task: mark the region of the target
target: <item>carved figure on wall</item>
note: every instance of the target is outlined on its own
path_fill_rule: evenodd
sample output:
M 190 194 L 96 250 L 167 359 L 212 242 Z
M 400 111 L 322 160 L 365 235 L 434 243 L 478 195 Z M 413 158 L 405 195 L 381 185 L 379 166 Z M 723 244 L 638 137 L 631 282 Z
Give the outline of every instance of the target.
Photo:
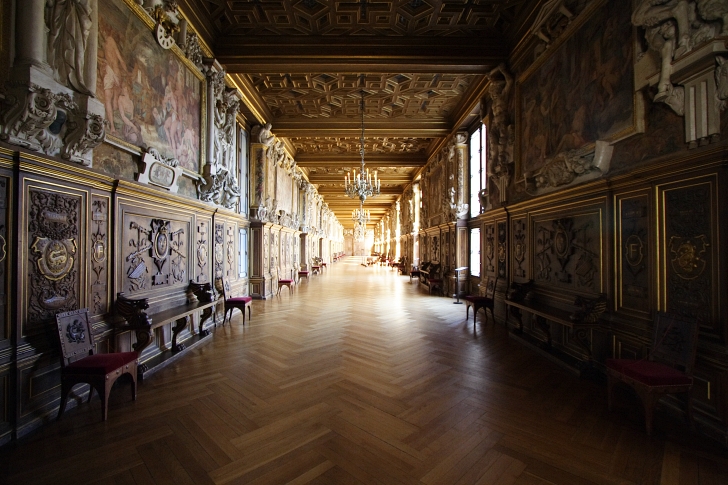
M 272 125 L 270 122 L 263 126 L 259 126 L 253 129 L 252 135 L 255 136 L 257 135 L 257 142 L 269 148 L 273 143 L 275 139 L 274 135 L 271 133 Z
M 728 103 L 728 63 L 724 57 L 720 56 L 716 56 L 715 80 L 716 86 L 716 101 L 720 110 L 724 110 Z
M 702 18 L 708 21 L 720 20 L 722 24 L 722 28 L 720 32 L 721 35 L 728 35 L 728 4 L 723 0 L 697 0 L 696 3 L 698 12 Z
M 187 35 L 185 41 L 185 45 L 181 46 L 187 58 L 200 69 L 202 67 L 202 63 L 203 57 L 198 35 L 198 34 L 194 32 Z
M 645 38 L 650 48 L 659 53 L 661 64 L 657 88 L 658 92 L 652 100 L 666 103 L 681 117 L 684 113 L 684 87 L 672 85 L 671 79 L 672 61 L 691 51 L 693 47 L 716 36 L 719 31 L 726 32 L 726 20 L 728 16 L 728 6 L 725 1 L 715 0 L 642 0 L 633 12 L 632 24 L 645 29 Z M 722 29 L 715 21 L 722 21 Z
M 488 95 L 491 100 L 491 115 L 490 124 L 488 132 L 490 157 L 491 160 L 500 160 L 499 154 L 504 150 L 508 140 L 508 125 L 507 121 L 508 109 L 513 82 L 513 78 L 504 64 L 502 63 L 486 75 L 490 83 L 488 90 Z M 499 72 L 504 80 L 498 80 L 496 76 Z
M 88 48 L 89 33 L 92 27 L 92 8 L 90 0 L 46 0 L 46 17 L 48 29 L 48 49 L 47 53 L 48 61 L 53 69 L 55 79 L 64 85 L 68 85 L 78 92 L 89 95 L 94 95 L 95 89 L 95 76 L 89 77 L 86 64 L 90 62 L 95 63 L 89 56 L 96 56 L 95 50 Z

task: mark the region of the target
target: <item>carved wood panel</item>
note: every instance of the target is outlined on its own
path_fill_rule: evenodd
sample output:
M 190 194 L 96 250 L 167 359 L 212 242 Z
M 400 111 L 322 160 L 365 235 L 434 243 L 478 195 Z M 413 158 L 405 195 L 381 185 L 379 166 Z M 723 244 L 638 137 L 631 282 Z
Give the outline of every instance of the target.
M 91 269 L 90 273 L 89 290 L 90 300 L 88 304 L 91 315 L 101 315 L 108 312 L 110 303 L 109 284 L 109 231 L 110 219 L 109 215 L 110 201 L 108 196 L 93 195 L 91 205 L 91 220 L 89 244 L 89 265 Z
M 316 118 L 333 119 L 360 116 L 360 73 L 256 73 L 245 75 L 264 100 L 277 120 L 304 117 L 308 119 Z M 455 109 L 475 77 L 471 74 L 413 73 L 387 74 L 363 74 L 364 89 L 368 91 L 365 102 L 365 114 L 367 118 L 381 119 L 402 118 L 413 119 L 444 118 Z
M 508 251 L 507 244 L 507 225 L 505 221 L 501 221 L 497 223 L 497 270 L 499 278 L 506 278 L 507 274 L 507 263 L 506 265 Z
M 225 265 L 226 279 L 229 281 L 233 281 L 237 279 L 235 259 L 236 246 L 235 239 L 236 225 L 233 223 L 227 223 L 226 228 L 225 255 Z
M 214 270 L 215 278 L 222 278 L 224 275 L 225 251 L 225 224 L 220 222 L 215 222 L 214 243 Z
M 9 260 L 8 255 L 12 249 L 9 244 L 8 232 L 9 218 L 11 207 L 10 193 L 11 181 L 10 177 L 0 176 L 0 349 L 4 348 L 8 346 L 11 333 L 8 311 L 10 307 L 8 299 L 7 287 L 9 274 Z M 0 364 L 2 363 L 2 359 L 0 359 Z
M 512 255 L 513 275 L 518 282 L 524 282 L 530 279 L 528 263 L 529 265 L 528 238 L 527 221 L 525 217 L 520 217 L 512 219 Z
M 80 297 L 81 273 L 81 256 L 85 251 L 85 241 L 80 239 L 85 212 L 86 193 L 69 189 L 62 191 L 57 188 L 29 183 L 26 187 L 25 241 L 27 258 L 24 272 L 27 276 L 24 280 L 24 287 L 26 319 L 23 323 L 22 335 L 25 336 L 44 331 L 45 326 L 54 319 L 56 313 L 76 309 L 86 300 Z
M 483 2 L 446 3 L 439 0 L 428 2 L 383 2 L 374 4 L 363 2 L 325 2 L 320 0 L 268 2 L 203 2 L 196 0 L 203 7 L 219 34 L 235 34 L 247 36 L 272 35 L 315 35 L 342 36 L 362 35 L 373 36 L 452 35 L 458 36 L 478 34 L 496 27 L 506 28 L 513 20 L 513 2 L 506 0 L 490 0 Z
M 602 293 L 601 277 L 602 257 L 601 210 L 580 213 L 564 212 L 554 216 L 532 219 L 534 241 L 533 268 L 534 273 L 533 278 L 537 283 L 572 289 L 589 293 Z
M 495 225 L 494 223 L 487 223 L 484 227 L 484 235 L 483 239 L 485 243 L 484 247 L 485 275 L 495 274 L 496 268 L 496 248 Z
M 653 243 L 650 228 L 650 197 L 648 192 L 619 195 L 615 196 L 615 208 L 617 215 L 617 226 L 616 230 L 617 242 L 618 277 L 616 301 L 618 310 L 624 310 L 648 316 L 652 305 L 651 296 L 652 292 L 651 288 L 652 274 L 651 261 L 654 256 L 652 252 Z
M 663 211 L 660 222 L 661 230 L 661 256 L 660 267 L 665 270 L 662 292 L 662 306 L 666 311 L 699 320 L 701 324 L 701 335 L 722 338 L 719 314 L 718 280 L 719 282 L 717 223 L 715 210 L 717 198 L 717 182 L 714 177 L 707 177 L 702 179 L 660 187 L 660 205 Z
M 188 284 L 195 270 L 190 268 L 189 249 L 196 246 L 190 241 L 193 236 L 191 229 L 192 221 L 190 217 L 173 218 L 172 214 L 146 208 L 124 207 L 121 218 L 121 230 L 120 252 L 118 262 L 120 268 L 117 278 L 119 291 L 131 294 L 147 291 L 157 288 L 167 288 Z
M 209 269 L 210 247 L 211 240 L 210 235 L 211 220 L 198 220 L 196 224 L 195 251 L 195 282 L 202 283 L 209 281 Z

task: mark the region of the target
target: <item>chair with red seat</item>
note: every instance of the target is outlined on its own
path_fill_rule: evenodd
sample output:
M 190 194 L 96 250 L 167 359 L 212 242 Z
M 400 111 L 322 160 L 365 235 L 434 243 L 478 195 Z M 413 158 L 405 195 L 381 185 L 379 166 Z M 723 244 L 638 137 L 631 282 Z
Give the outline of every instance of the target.
M 91 326 L 88 317 L 88 308 L 56 314 L 56 320 L 61 346 L 61 397 L 58 420 L 65 410 L 70 391 L 77 384 L 85 383 L 90 385 L 89 396 L 89 402 L 95 389 L 102 400 L 102 418 L 105 422 L 108 417 L 108 402 L 110 393 L 114 383 L 123 375 L 129 374 L 133 382 L 131 387 L 132 399 L 136 401 L 138 352 L 127 352 L 103 354 L 94 354 L 94 339 Z
M 485 295 L 468 295 L 463 298 L 466 305 L 466 320 L 467 320 L 470 307 L 474 308 L 473 314 L 474 324 L 476 320 L 476 315 L 479 309 L 483 308 L 485 313 L 486 323 L 488 322 L 488 309 L 490 309 L 491 315 L 495 321 L 494 313 L 495 289 L 496 291 L 498 277 L 488 276 L 486 280 L 486 284 Z
M 221 278 L 216 278 L 215 283 L 217 292 L 223 296 L 224 306 L 224 310 L 223 327 L 227 318 L 229 312 L 230 316 L 229 319 L 231 322 L 233 309 L 240 309 L 243 317 L 243 325 L 245 325 L 245 310 L 247 307 L 248 313 L 248 318 L 251 318 L 251 309 L 252 297 L 248 296 L 228 297 L 231 292 L 229 283 Z
M 619 381 L 633 388 L 641 399 L 644 407 L 646 431 L 649 436 L 652 431 L 653 411 L 660 397 L 666 394 L 681 394 L 685 399 L 686 417 L 692 422 L 692 410 L 690 394 L 693 383 L 692 371 L 697 347 L 699 327 L 698 322 L 685 320 L 677 316 L 659 313 L 656 319 L 652 346 L 647 358 L 638 360 L 634 359 L 606 359 L 608 383 L 608 408 L 612 410 L 614 388 Z
M 290 294 L 293 290 L 293 287 L 295 283 L 293 276 L 293 270 L 291 270 L 291 274 L 290 278 L 278 278 L 278 290 L 277 294 L 280 295 L 282 287 L 287 287 Z M 282 273 L 279 269 L 278 271 L 279 277 Z

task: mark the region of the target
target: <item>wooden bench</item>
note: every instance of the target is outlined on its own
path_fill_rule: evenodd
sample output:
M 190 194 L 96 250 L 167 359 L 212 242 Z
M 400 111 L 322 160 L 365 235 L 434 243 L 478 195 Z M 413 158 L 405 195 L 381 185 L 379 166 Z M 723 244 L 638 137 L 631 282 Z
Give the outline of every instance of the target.
M 577 296 L 575 300 L 573 309 L 560 308 L 549 304 L 532 299 L 515 299 L 511 291 L 505 301 L 508 310 L 517 320 L 520 333 L 523 329 L 522 311 L 526 311 L 535 317 L 535 322 L 539 329 L 543 331 L 547 338 L 546 346 L 550 348 L 552 344 L 551 329 L 549 321 L 568 328 L 574 341 L 585 351 L 585 356 L 589 362 L 593 358 L 588 334 L 588 330 L 598 326 L 600 315 L 606 310 L 607 304 L 606 295 L 602 294 L 593 299 Z
M 426 262 L 421 265 L 419 270 L 420 282 L 428 288 L 430 295 L 434 289 L 437 287 L 444 296 L 444 287 L 441 275 L 441 265 L 437 263 Z
M 198 334 L 200 338 L 206 337 L 211 332 L 203 326 L 211 317 L 215 320 L 215 307 L 218 302 L 218 298 L 215 294 L 210 283 L 201 284 L 191 281 L 187 290 L 188 300 L 182 304 L 147 313 L 149 306 L 148 298 L 128 298 L 121 292 L 117 294 L 116 307 L 116 313 L 124 320 L 116 322 L 115 327 L 116 331 L 133 331 L 136 335 L 136 343 L 132 344 L 133 349 L 141 355 L 142 351 L 152 343 L 154 330 L 167 324 L 175 322 L 172 328 L 172 353 L 177 353 L 185 349 L 185 344 L 177 342 L 179 334 L 188 327 L 191 316 L 200 312 Z M 148 369 L 147 364 L 139 364 L 137 373 L 142 377 Z

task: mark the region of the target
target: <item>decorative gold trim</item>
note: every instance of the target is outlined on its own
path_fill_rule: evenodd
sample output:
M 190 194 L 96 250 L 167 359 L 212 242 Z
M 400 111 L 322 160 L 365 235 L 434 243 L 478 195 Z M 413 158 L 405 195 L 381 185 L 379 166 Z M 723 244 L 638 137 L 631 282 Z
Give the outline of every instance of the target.
M 129 143 L 113 135 L 107 133 L 104 138 L 104 143 L 108 144 L 129 152 L 134 155 L 141 156 L 143 150 L 138 146 Z

